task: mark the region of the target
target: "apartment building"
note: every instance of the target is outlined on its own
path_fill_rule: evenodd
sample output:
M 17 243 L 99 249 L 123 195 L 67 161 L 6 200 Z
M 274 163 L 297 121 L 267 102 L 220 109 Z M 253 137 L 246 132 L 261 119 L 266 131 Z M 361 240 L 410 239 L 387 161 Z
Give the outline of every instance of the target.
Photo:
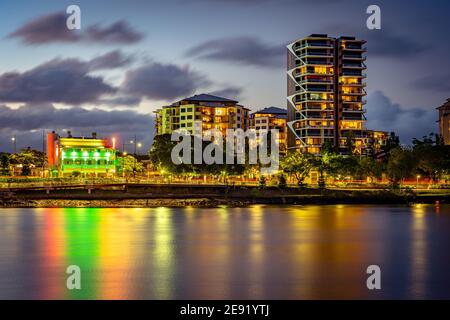
M 438 122 L 439 126 L 439 131 L 440 135 L 443 139 L 445 145 L 450 145 L 450 97 L 443 105 L 437 108 L 437 109 L 439 113 L 439 118 Z
M 324 34 L 313 34 L 305 38 L 297 40 L 287 46 L 287 93 L 288 107 L 287 111 L 288 131 L 288 148 L 314 154 L 320 153 L 321 146 L 326 140 L 330 140 L 341 153 L 347 153 L 346 143 L 347 137 L 351 137 L 357 153 L 362 154 L 367 144 L 367 133 L 364 126 L 366 119 L 364 115 L 365 111 L 363 107 L 366 102 L 364 98 L 366 96 L 364 79 L 365 61 L 365 41 L 345 36 L 334 38 Z
M 266 130 L 277 129 L 279 132 L 279 149 L 281 154 L 285 153 L 287 149 L 287 128 L 286 124 L 287 116 L 287 110 L 282 108 L 274 107 L 268 107 L 261 110 L 255 112 L 250 115 L 250 128 L 256 129 L 257 131 L 262 130 Z
M 185 129 L 193 133 L 195 121 L 201 121 L 203 130 L 205 131 L 213 128 L 221 130 L 224 137 L 227 129 L 234 129 L 241 128 L 245 131 L 249 126 L 249 109 L 243 106 L 238 104 L 238 101 L 207 94 L 199 94 L 176 102 L 169 106 L 164 107 L 155 111 L 156 115 L 156 134 L 169 134 L 178 129 Z

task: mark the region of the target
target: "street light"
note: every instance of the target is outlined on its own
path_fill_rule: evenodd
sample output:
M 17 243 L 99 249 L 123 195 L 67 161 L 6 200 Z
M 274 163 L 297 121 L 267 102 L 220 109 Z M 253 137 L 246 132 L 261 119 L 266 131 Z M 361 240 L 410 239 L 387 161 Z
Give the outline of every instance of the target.
M 14 146 L 14 154 L 16 154 L 16 135 L 14 135 L 11 139 L 12 142 Z
M 419 180 L 421 177 L 422 176 L 418 175 L 417 175 L 416 179 L 417 177 L 416 184 L 416 189 L 418 189 L 418 186 Z
M 125 146 L 128 145 L 134 145 L 134 160 L 133 175 L 135 178 L 137 163 L 137 158 L 136 160 L 137 154 L 137 149 L 139 149 L 142 147 L 142 143 L 137 142 L 137 139 L 135 134 L 134 139 L 135 140 L 130 140 L 129 143 L 123 143 L 122 148 L 122 155 L 126 157 L 127 153 L 125 150 Z

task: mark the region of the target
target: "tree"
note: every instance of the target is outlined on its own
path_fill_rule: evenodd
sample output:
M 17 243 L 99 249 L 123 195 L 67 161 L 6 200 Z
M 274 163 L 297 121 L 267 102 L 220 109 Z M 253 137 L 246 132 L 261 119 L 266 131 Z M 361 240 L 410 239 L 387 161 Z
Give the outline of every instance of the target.
M 144 168 L 143 164 L 135 159 L 132 155 L 128 155 L 121 158 L 122 169 L 125 174 L 130 174 L 134 173 L 134 169 L 136 169 L 136 173 L 140 172 L 144 172 Z
M 173 163 L 171 155 L 172 149 L 179 143 L 175 141 L 171 141 L 171 134 L 157 135 L 149 152 L 149 156 L 152 163 L 158 170 L 177 175 L 206 175 L 223 176 L 223 177 L 243 174 L 246 168 L 245 165 L 237 164 L 236 155 L 234 160 L 234 164 L 207 164 L 203 162 L 200 164 L 181 164 L 177 165 Z M 193 159 L 194 149 L 193 142 L 191 142 L 190 150 L 189 150 L 191 159 Z M 210 141 L 202 141 L 202 153 Z
M 386 172 L 389 179 L 393 185 L 401 184 L 404 179 L 413 175 L 415 168 L 416 170 L 417 161 L 412 151 L 407 148 L 403 148 L 399 146 L 395 148 L 390 151 L 388 163 L 386 168 Z
M 442 175 L 448 171 L 450 167 L 450 146 L 445 146 L 441 138 L 437 135 L 430 134 L 427 138 L 425 135 L 422 140 L 417 139 L 413 139 L 413 152 L 414 156 L 417 160 L 417 171 L 423 175 L 430 177 L 434 182 L 440 179 Z
M 158 170 L 166 172 L 174 173 L 177 171 L 177 167 L 173 163 L 171 157 L 171 152 L 176 143 L 177 142 L 171 141 L 171 134 L 164 134 L 155 136 L 152 146 L 149 152 L 149 158 L 152 163 Z
M 329 162 L 330 158 L 330 155 L 324 154 L 326 155 L 318 156 L 313 156 L 309 157 L 309 162 L 311 166 L 317 170 L 319 175 L 318 180 L 318 185 L 320 189 L 324 189 L 326 187 L 325 178 L 325 172 L 330 170 Z
M 287 154 L 281 161 L 281 167 L 284 173 L 289 174 L 287 175 L 292 176 L 296 179 L 298 186 L 303 186 L 304 181 L 309 174 L 311 170 L 312 166 L 311 162 L 308 156 L 297 151 L 293 152 Z
M 382 149 L 383 149 L 384 152 L 388 154 L 391 150 L 400 146 L 400 142 L 399 138 L 394 132 L 390 132 L 385 144 Z
M 266 186 L 266 177 L 263 175 L 261 175 L 258 182 L 258 186 L 261 188 L 267 187 Z
M 354 143 L 355 135 L 353 131 L 351 130 L 346 133 L 345 134 L 345 139 L 346 137 L 345 144 L 346 150 L 349 155 L 353 155 L 355 151 L 355 147 Z
M 37 150 L 34 150 L 29 147 L 25 149 L 22 149 L 20 153 L 11 155 L 10 160 L 11 164 L 21 165 L 22 169 L 21 175 L 26 176 L 31 175 L 31 167 L 40 167 L 44 166 L 45 162 L 45 153 Z
M 321 146 L 321 153 L 322 155 L 329 154 L 337 154 L 338 152 L 337 148 L 336 147 L 333 143 L 331 139 L 325 139 L 324 143 Z
M 358 162 L 358 167 L 356 168 L 358 177 L 365 178 L 370 178 L 372 181 L 373 177 L 378 179 L 382 177 L 383 169 L 383 163 L 374 159 L 370 157 L 361 157 Z
M 10 168 L 9 170 L 10 162 L 10 156 L 6 153 L 1 153 L 0 156 L 0 175 L 7 176 L 5 175 L 10 175 Z
M 285 188 L 287 187 L 287 183 L 286 178 L 284 174 L 280 174 L 279 176 L 278 174 L 278 187 L 281 188 Z
M 347 156 L 343 155 L 336 154 L 334 155 L 324 155 L 323 160 L 325 163 L 324 169 L 326 173 L 333 177 L 338 178 L 351 176 L 350 177 L 357 177 L 359 163 L 358 162 L 358 158 L 352 155 Z

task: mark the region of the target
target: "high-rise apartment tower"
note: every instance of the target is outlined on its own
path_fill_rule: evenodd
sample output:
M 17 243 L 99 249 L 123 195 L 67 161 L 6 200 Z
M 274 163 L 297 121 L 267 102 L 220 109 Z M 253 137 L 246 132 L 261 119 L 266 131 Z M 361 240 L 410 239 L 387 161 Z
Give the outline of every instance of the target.
M 365 79 L 365 41 L 350 37 L 344 36 L 337 38 L 329 37 L 325 34 L 313 34 L 305 38 L 297 40 L 287 46 L 287 79 L 288 123 L 291 130 L 288 130 L 288 148 L 314 154 L 320 153 L 322 145 L 327 142 L 343 153 L 347 153 L 350 139 L 356 153 L 363 153 L 367 142 L 367 136 L 364 126 L 366 119 L 364 115 Z

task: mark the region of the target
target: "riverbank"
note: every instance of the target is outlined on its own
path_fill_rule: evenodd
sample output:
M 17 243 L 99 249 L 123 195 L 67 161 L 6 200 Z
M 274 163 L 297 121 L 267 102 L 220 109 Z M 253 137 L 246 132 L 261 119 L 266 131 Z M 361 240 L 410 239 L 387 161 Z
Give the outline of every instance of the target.
M 334 204 L 398 204 L 421 203 L 450 203 L 450 190 L 436 190 L 417 193 L 410 190 L 406 191 L 390 190 L 349 190 L 329 189 L 321 190 L 314 188 L 286 188 L 282 189 L 274 187 L 260 188 L 217 186 L 170 186 L 164 185 L 150 187 L 146 186 L 117 187 L 104 189 L 68 189 L 47 191 L 43 190 L 16 190 L 12 192 L 3 192 L 0 196 L 0 207 L 34 207 L 38 208 L 51 207 L 94 207 L 98 208 L 119 207 L 223 207 L 244 207 L 255 204 L 276 205 Z

